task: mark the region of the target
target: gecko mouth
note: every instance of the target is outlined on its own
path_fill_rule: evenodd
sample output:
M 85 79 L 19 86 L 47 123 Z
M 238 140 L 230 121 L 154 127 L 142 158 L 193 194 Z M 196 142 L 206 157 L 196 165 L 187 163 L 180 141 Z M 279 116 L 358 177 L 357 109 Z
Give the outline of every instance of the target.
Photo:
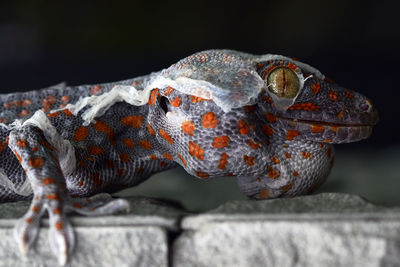
M 310 120 L 295 119 L 282 117 L 278 117 L 283 123 L 287 124 L 287 129 L 293 129 L 301 133 L 307 133 L 303 136 L 311 141 L 329 143 L 336 144 L 353 142 L 368 138 L 372 132 L 373 124 L 362 123 L 352 124 L 347 124 L 343 123 L 314 121 Z

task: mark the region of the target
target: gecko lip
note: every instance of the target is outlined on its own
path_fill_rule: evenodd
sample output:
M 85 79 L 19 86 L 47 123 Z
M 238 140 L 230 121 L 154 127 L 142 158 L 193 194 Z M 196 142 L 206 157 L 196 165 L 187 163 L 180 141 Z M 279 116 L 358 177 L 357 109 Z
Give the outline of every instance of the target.
M 349 124 L 332 122 L 328 122 L 316 121 L 299 119 L 295 119 L 284 117 L 276 116 L 284 120 L 290 121 L 292 122 L 296 122 L 313 125 L 317 125 L 333 127 L 364 127 L 368 126 L 371 127 L 377 123 L 366 124 L 368 123 L 362 124 L 363 123 L 357 124 Z

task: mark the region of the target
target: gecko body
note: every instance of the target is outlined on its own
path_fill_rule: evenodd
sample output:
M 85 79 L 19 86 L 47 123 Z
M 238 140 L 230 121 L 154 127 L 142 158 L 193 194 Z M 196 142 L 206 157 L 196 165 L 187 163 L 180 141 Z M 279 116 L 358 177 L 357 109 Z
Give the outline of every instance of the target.
M 127 208 L 127 202 L 113 199 L 107 194 L 139 184 L 155 173 L 180 165 L 190 174 L 201 179 L 222 176 L 236 176 L 239 188 L 247 196 L 258 199 L 295 196 L 312 192 L 323 183 L 333 166 L 334 156 L 333 144 L 357 141 L 368 137 L 377 121 L 377 113 L 370 100 L 358 93 L 336 85 L 313 67 L 287 57 L 276 55 L 257 56 L 229 50 L 210 50 L 197 53 L 184 59 L 164 70 L 137 78 L 108 84 L 69 87 L 60 85 L 41 90 L 0 96 L 1 111 L 0 202 L 32 199 L 31 207 L 16 227 L 16 237 L 23 251 L 27 251 L 32 247 L 38 231 L 40 218 L 47 210 L 50 221 L 50 242 L 61 263 L 65 263 L 74 246 L 74 234 L 66 216 L 71 211 L 86 215 L 110 214 Z

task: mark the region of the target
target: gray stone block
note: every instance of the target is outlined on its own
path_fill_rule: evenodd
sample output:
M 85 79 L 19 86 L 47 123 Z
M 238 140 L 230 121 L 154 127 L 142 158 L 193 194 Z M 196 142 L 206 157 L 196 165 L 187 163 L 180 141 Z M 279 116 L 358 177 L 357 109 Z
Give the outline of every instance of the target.
M 74 216 L 70 217 L 76 233 L 76 245 L 74 253 L 67 266 L 168 266 L 168 256 L 169 252 L 168 237 L 168 231 L 176 232 L 179 228 L 179 218 L 186 213 L 173 206 L 157 200 L 144 198 L 129 198 L 131 209 L 130 213 L 111 216 L 88 217 Z M 23 215 L 29 206 L 29 202 L 19 202 L 15 203 L 8 203 L 0 205 L 0 266 L 58 266 L 58 262 L 50 249 L 48 239 L 48 220 L 44 219 L 36 245 L 37 250 L 26 258 L 21 254 L 13 236 L 13 227 L 17 218 Z
M 386 208 L 375 206 L 358 197 L 344 194 L 326 193 L 312 196 L 307 196 L 290 199 L 281 199 L 265 201 L 236 201 L 228 203 L 210 212 L 198 215 L 185 217 L 182 222 L 182 233 L 175 242 L 173 248 L 173 266 L 332 266 L 400 266 L 400 214 L 398 208 Z

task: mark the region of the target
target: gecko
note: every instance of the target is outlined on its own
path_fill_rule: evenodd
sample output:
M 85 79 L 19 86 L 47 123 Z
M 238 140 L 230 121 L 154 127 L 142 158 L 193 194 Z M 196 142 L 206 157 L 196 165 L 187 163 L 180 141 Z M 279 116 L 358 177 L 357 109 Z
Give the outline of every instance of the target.
M 250 198 L 261 199 L 297 196 L 313 192 L 325 181 L 334 163 L 334 144 L 353 142 L 367 138 L 378 120 L 378 114 L 371 100 L 359 93 L 339 86 L 315 68 L 296 59 L 274 54 L 256 55 L 230 50 L 209 50 L 196 53 L 163 70 L 135 78 L 111 83 L 75 86 L 58 85 L 39 90 L 0 95 L 1 112 L 0 117 L 1 134 L 0 153 L 0 202 L 31 200 L 30 208 L 15 226 L 15 238 L 23 252 L 28 253 L 34 248 L 41 218 L 47 213 L 49 217 L 49 243 L 60 264 L 64 265 L 73 252 L 75 236 L 66 214 L 74 213 L 90 216 L 112 214 L 129 209 L 127 200 L 111 198 L 111 193 L 140 184 L 155 173 L 179 166 L 183 167 L 189 174 L 204 180 L 215 177 L 230 176 L 237 181 L 240 191 Z

